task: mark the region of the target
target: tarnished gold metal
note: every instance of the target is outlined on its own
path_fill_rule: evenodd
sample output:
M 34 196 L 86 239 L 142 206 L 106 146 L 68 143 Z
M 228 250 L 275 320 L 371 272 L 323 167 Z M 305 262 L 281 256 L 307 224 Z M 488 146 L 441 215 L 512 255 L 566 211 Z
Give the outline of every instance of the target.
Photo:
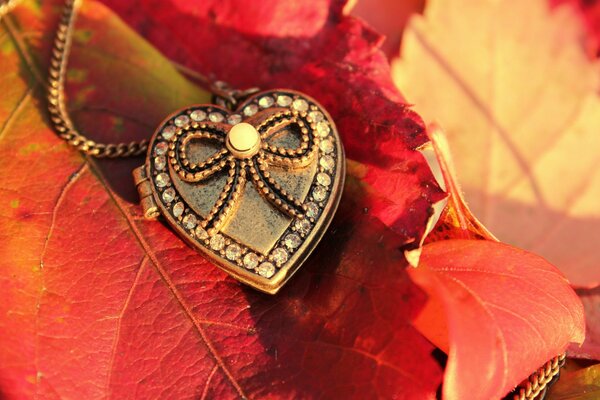
M 154 201 L 152 184 L 146 175 L 146 170 L 143 166 L 133 169 L 133 178 L 140 197 L 140 204 L 144 212 L 144 217 L 147 219 L 156 219 L 159 215 L 158 207 L 155 201 Z
M 151 139 L 145 165 L 133 171 L 145 217 L 153 220 L 160 214 L 185 241 L 209 257 L 218 265 L 237 279 L 263 292 L 276 293 L 300 266 L 317 244 L 331 221 L 341 196 L 345 172 L 344 152 L 335 125 L 325 110 L 313 99 L 299 92 L 284 89 L 257 93 L 246 99 L 234 110 L 217 105 L 195 105 L 175 112 L 162 122 Z M 228 99 L 225 104 L 235 105 L 237 98 Z
M 231 127 L 226 137 L 226 144 L 227 148 L 234 157 L 242 159 L 250 158 L 257 154 L 261 147 L 261 140 L 260 135 L 254 126 L 245 122 L 241 122 Z

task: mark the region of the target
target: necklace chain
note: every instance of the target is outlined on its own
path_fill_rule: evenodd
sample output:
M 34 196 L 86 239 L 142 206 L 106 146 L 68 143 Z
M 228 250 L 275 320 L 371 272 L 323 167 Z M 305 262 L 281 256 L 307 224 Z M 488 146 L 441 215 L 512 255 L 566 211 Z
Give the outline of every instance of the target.
M 120 158 L 138 156 L 143 154 L 148 150 L 148 139 L 126 143 L 100 143 L 88 138 L 76 128 L 69 114 L 66 104 L 65 88 L 67 68 L 76 16 L 81 0 L 66 0 L 60 18 L 53 45 L 48 73 L 48 91 L 47 96 L 50 118 L 58 135 L 70 145 L 85 154 L 99 158 Z M 258 91 L 257 87 L 244 90 L 235 90 L 225 83 L 218 80 L 211 85 L 207 77 L 195 72 L 191 72 L 182 66 L 175 67 L 187 76 L 208 85 L 214 94 L 214 99 L 217 104 L 232 108 L 241 100 Z M 0 1 L 0 17 L 10 12 L 21 0 L 9 0 L 4 2 Z
M 56 33 L 51 56 L 48 78 L 48 109 L 52 123 L 59 136 L 69 144 L 85 154 L 100 158 L 114 158 L 138 156 L 146 152 L 148 145 L 148 140 L 135 141 L 128 143 L 99 143 L 88 138 L 76 129 L 69 115 L 65 101 L 65 84 L 68 59 L 71 47 L 75 19 L 80 0 L 66 0 Z

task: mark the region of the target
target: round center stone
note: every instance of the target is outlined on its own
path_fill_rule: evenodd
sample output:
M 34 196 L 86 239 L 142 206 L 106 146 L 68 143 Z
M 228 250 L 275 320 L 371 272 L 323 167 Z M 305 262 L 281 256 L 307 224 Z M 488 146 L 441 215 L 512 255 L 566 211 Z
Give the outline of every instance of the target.
M 233 155 L 239 158 L 248 158 L 256 154 L 260 148 L 260 135 L 256 129 L 249 123 L 242 122 L 233 126 L 227 134 L 226 145 Z

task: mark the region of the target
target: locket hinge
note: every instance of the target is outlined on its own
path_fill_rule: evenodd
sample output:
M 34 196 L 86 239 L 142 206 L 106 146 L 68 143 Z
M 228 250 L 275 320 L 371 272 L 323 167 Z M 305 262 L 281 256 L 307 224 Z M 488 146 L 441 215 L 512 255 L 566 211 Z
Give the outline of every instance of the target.
M 152 184 L 147 176 L 145 165 L 135 168 L 132 173 L 134 180 L 140 199 L 140 204 L 143 210 L 144 218 L 151 220 L 157 219 L 160 213 L 157 205 L 154 199 L 153 194 Z

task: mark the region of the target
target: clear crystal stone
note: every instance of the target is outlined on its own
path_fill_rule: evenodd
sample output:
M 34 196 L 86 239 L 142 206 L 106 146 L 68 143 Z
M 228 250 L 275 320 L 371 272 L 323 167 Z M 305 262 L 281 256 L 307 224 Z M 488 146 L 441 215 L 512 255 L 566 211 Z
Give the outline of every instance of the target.
M 154 159 L 154 166 L 157 170 L 161 171 L 164 170 L 164 169 L 166 165 L 166 158 L 163 156 L 156 156 Z
M 332 170 L 335 164 L 335 160 L 331 156 L 327 155 L 324 155 L 324 156 L 320 158 L 319 163 L 322 167 L 328 170 Z
M 295 227 L 298 232 L 305 235 L 310 231 L 311 226 L 310 222 L 306 219 L 300 219 L 295 222 Z
M 323 186 L 329 186 L 331 183 L 331 178 L 328 174 L 324 173 L 318 173 L 316 178 L 318 183 Z
M 243 111 L 244 115 L 248 116 L 252 116 L 258 112 L 258 107 L 257 105 L 252 103 L 246 106 Z
M 266 278 L 269 278 L 273 276 L 275 272 L 275 267 L 272 263 L 268 262 L 262 262 L 258 268 L 258 274 Z
M 320 122 L 319 121 L 316 125 L 316 129 L 317 133 L 320 137 L 325 137 L 329 135 L 331 129 L 328 123 L 324 121 Z
M 196 216 L 192 214 L 187 214 L 183 219 L 183 225 L 185 228 L 190 230 L 196 227 L 197 223 L 197 218 Z
M 174 217 L 177 218 L 181 216 L 183 214 L 184 210 L 184 206 L 182 202 L 177 202 L 173 207 L 173 209 L 172 209 Z
M 168 150 L 168 144 L 165 142 L 160 142 L 155 146 L 154 151 L 155 155 L 165 155 Z
M 303 99 L 297 99 L 293 101 L 292 107 L 296 110 L 302 112 L 304 112 L 308 110 L 308 103 Z
M 227 122 L 232 125 L 234 125 L 240 123 L 242 120 L 242 116 L 238 114 L 232 114 L 227 118 Z
M 202 110 L 193 110 L 190 115 L 191 119 L 197 122 L 204 121 L 202 120 L 206 119 L 206 112 Z
M 190 121 L 189 117 L 186 115 L 183 115 L 176 117 L 174 121 L 175 125 L 179 127 L 182 127 L 188 124 Z
M 312 111 L 308 114 L 310 119 L 314 122 L 316 123 L 320 122 L 324 120 L 324 114 L 319 111 L 315 111 L 317 110 L 313 111 Z
M 278 267 L 281 267 L 288 259 L 288 254 L 286 250 L 282 248 L 276 248 L 272 253 L 272 258 L 275 263 Z
M 197 226 L 195 230 L 195 234 L 198 239 L 200 240 L 204 240 L 208 238 L 208 234 L 206 230 L 200 226 Z
M 257 267 L 259 261 L 259 257 L 254 253 L 250 252 L 245 255 L 243 259 L 243 263 L 246 269 L 253 269 Z
M 170 183 L 170 179 L 167 173 L 160 173 L 156 176 L 155 180 L 156 184 L 159 188 L 162 188 L 166 186 Z
M 274 104 L 274 100 L 273 97 L 269 96 L 265 96 L 261 98 L 260 98 L 258 102 L 259 106 L 262 108 L 266 108 L 270 107 Z
M 306 216 L 310 218 L 315 218 L 317 217 L 319 213 L 319 209 L 318 205 L 312 202 L 306 204 L 307 211 L 306 212 Z
M 298 247 L 301 243 L 301 237 L 294 233 L 290 234 L 288 234 L 284 240 L 284 242 L 285 246 L 289 249 L 294 249 Z
M 225 238 L 220 234 L 216 234 L 210 239 L 210 243 L 209 244 L 211 248 L 212 249 L 216 251 L 222 250 L 225 244 Z
M 241 255 L 241 249 L 239 245 L 235 244 L 232 244 L 226 247 L 225 254 L 228 260 L 234 261 L 238 259 Z
M 319 146 L 322 151 L 327 154 L 332 152 L 334 149 L 334 145 L 332 141 L 327 139 L 325 139 L 320 142 Z
M 174 189 L 172 188 L 167 188 L 162 194 L 162 198 L 164 202 L 169 203 L 173 201 L 175 197 L 176 194 Z
M 216 123 L 221 122 L 224 120 L 224 115 L 218 112 L 211 112 L 209 115 L 209 120 Z
M 175 133 L 176 128 L 172 125 L 169 125 L 165 127 L 162 132 L 162 137 L 167 140 L 171 139 Z
M 281 95 L 277 97 L 277 104 L 282 107 L 289 107 L 292 102 L 292 98 L 289 96 L 285 95 Z
M 318 187 L 315 187 L 312 193 L 313 197 L 316 201 L 323 201 L 327 196 L 327 191 L 324 187 L 320 186 L 316 186 Z

